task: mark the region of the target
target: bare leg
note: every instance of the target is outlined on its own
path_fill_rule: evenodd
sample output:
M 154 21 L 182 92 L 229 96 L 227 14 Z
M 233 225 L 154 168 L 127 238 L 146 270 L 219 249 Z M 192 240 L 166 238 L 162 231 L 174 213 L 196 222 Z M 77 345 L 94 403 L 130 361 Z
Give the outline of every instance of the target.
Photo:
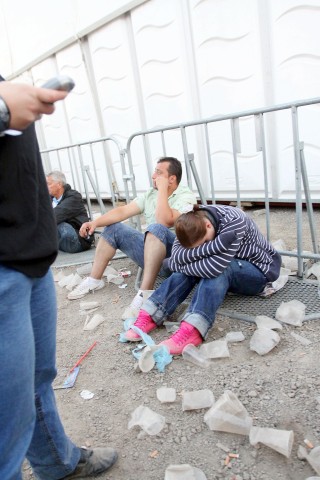
M 109 262 L 113 257 L 115 255 L 116 251 L 109 243 L 105 241 L 103 237 L 100 237 L 97 247 L 90 276 L 95 279 L 102 279 L 103 273 Z
M 162 242 L 159 239 L 149 232 L 148 233 L 145 238 L 144 253 L 144 266 L 143 279 L 140 288 L 142 290 L 148 290 L 153 289 L 155 281 L 159 272 L 166 255 L 166 248 Z

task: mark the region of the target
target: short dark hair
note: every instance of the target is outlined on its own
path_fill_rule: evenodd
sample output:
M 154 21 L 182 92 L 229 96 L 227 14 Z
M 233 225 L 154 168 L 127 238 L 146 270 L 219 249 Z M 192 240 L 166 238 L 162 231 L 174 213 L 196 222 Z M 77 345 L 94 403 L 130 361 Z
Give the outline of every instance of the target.
M 162 157 L 156 162 L 159 163 L 168 162 L 169 166 L 168 171 L 169 175 L 174 175 L 176 176 L 177 184 L 179 184 L 181 180 L 182 176 L 182 168 L 181 163 L 177 158 L 173 157 Z
M 194 205 L 193 210 L 189 212 L 180 215 L 177 219 L 175 223 L 175 229 L 176 235 L 181 245 L 186 248 L 189 248 L 204 237 L 206 234 L 206 226 L 204 220 L 207 216 L 205 211 L 199 209 L 199 205 Z

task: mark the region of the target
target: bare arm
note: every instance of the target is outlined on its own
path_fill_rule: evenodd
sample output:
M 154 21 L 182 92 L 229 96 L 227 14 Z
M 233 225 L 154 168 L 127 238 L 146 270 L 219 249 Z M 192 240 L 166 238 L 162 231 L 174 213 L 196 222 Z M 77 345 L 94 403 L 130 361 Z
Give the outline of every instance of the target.
M 175 221 L 181 214 L 178 210 L 171 209 L 168 202 L 168 179 L 160 176 L 156 179 L 156 183 L 158 191 L 158 196 L 156 209 L 155 214 L 156 222 L 161 224 L 169 228 L 173 226 Z
M 9 127 L 18 130 L 23 130 L 36 120 L 39 119 L 41 114 L 52 114 L 54 110 L 54 102 L 64 99 L 67 94 L 67 92 L 35 87 L 25 84 L 21 84 L 3 81 L 4 82 L 0 82 L 0 95 L 5 102 L 10 112 L 10 120 Z
M 80 228 L 79 232 L 82 237 L 85 237 L 89 234 L 93 234 L 96 228 L 106 226 L 123 221 L 133 216 L 141 213 L 141 212 L 136 202 L 132 201 L 127 205 L 117 207 L 111 210 L 103 215 L 99 217 L 95 220 L 90 222 L 85 222 Z

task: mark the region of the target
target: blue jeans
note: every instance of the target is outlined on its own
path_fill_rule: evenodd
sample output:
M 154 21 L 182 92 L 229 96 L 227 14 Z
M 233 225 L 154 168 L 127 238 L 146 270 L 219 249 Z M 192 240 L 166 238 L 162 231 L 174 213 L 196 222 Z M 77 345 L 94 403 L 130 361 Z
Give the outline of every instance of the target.
M 41 278 L 31 278 L 0 264 L 0 435 L 0 480 L 21 480 L 21 464 L 26 456 L 29 461 L 38 480 L 56 480 L 64 477 L 75 469 L 80 457 L 80 449 L 72 443 L 65 433 L 57 411 L 52 383 L 56 375 L 55 359 L 56 351 L 56 296 L 51 271 Z
M 233 259 L 228 267 L 218 277 L 212 278 L 203 278 L 188 276 L 182 273 L 174 273 L 160 285 L 160 286 L 141 307 L 150 314 L 157 325 L 161 325 L 165 320 L 188 296 L 191 291 L 195 288 L 190 305 L 184 315 L 183 320 L 197 328 L 204 339 L 205 339 L 214 322 L 216 312 L 222 303 L 228 291 L 243 295 L 255 295 L 260 293 L 264 288 L 268 280 L 259 269 L 250 263 L 243 260 Z
M 101 235 L 107 243 L 108 243 L 115 249 L 119 249 L 124 253 L 138 265 L 142 268 L 144 268 L 144 247 L 145 237 L 149 232 L 159 239 L 163 243 L 166 248 L 166 258 L 170 257 L 172 247 L 175 237 L 175 233 L 161 224 L 150 224 L 144 234 L 133 228 L 122 223 L 116 223 L 109 226 L 105 227 Z M 160 271 L 161 275 L 166 276 L 172 272 L 168 272 L 167 268 L 163 267 Z
M 80 252 L 84 250 L 79 239 L 77 231 L 69 224 L 64 221 L 57 226 L 58 230 L 58 234 L 59 250 L 69 253 L 76 253 Z

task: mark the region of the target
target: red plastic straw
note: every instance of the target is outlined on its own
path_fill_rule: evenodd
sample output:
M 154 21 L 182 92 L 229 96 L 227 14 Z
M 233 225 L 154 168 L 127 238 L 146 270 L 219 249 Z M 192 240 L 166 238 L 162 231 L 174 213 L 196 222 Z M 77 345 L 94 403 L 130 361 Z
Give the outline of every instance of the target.
M 81 365 L 80 364 L 83 360 L 90 352 L 95 346 L 97 343 L 97 341 L 95 341 L 86 352 L 82 356 L 70 370 L 70 374 L 77 366 Z

